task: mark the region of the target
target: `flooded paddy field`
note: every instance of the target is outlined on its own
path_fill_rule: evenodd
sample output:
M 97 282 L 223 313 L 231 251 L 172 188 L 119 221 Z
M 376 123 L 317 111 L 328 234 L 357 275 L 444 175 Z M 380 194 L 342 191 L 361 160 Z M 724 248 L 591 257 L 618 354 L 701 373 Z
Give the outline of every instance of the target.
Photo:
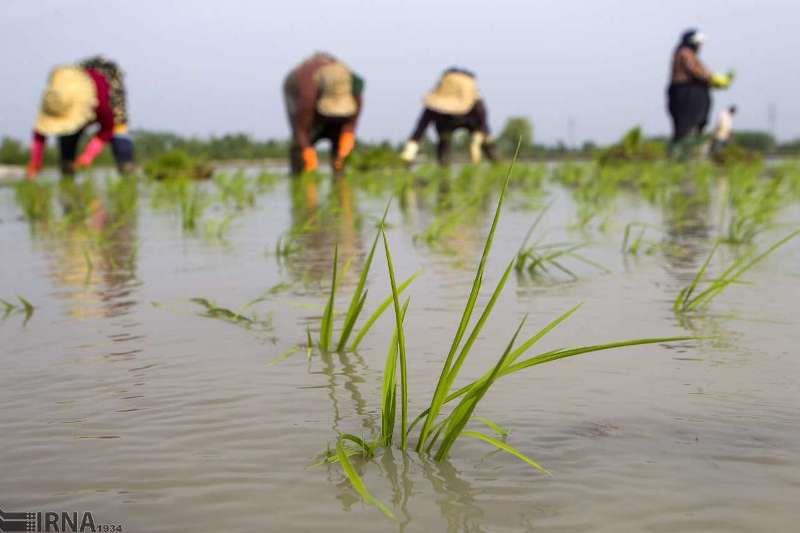
M 0 375 L 0 490 L 4 509 L 86 510 L 129 531 L 267 530 L 292 531 L 789 531 L 796 528 L 800 490 L 800 368 L 797 299 L 800 294 L 800 237 L 788 240 L 710 298 L 693 307 L 674 304 L 715 248 L 704 279 L 719 279 L 735 261 L 754 257 L 800 227 L 800 167 L 782 162 L 763 169 L 647 164 L 600 170 L 587 164 L 519 165 L 512 173 L 478 303 L 479 313 L 510 261 L 517 263 L 455 385 L 478 378 L 494 365 L 525 314 L 524 339 L 580 302 L 583 306 L 540 341 L 534 352 L 646 337 L 691 336 L 698 339 L 628 347 L 553 362 L 511 375 L 490 390 L 475 412 L 508 430 L 503 440 L 547 469 L 548 475 L 477 439 L 457 439 L 445 461 L 392 447 L 378 450 L 372 460 L 352 459 L 368 490 L 394 513 L 394 521 L 363 501 L 337 463 L 325 464 L 324 454 L 343 432 L 373 439 L 381 430 L 381 396 L 384 366 L 395 323 L 391 305 L 353 350 L 320 350 L 318 343 L 331 287 L 334 249 L 339 257 L 333 338 L 340 338 L 343 318 L 388 201 L 392 199 L 384 225 L 399 283 L 420 271 L 402 295 L 411 297 L 404 324 L 411 419 L 426 408 L 468 297 L 507 167 L 363 173 L 334 182 L 328 177 L 291 179 L 253 169 L 224 172 L 208 182 L 152 182 L 101 176 L 0 187 L 0 247 L 2 251 L 0 350 L 5 369 Z M 381 241 L 369 273 L 359 328 L 392 291 Z

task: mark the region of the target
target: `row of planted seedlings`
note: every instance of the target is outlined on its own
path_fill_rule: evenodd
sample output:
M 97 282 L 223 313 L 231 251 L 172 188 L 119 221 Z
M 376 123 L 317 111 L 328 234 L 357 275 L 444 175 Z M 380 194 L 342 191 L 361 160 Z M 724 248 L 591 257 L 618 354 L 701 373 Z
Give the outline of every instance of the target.
M 337 436 L 335 447 L 323 453 L 323 462 L 340 464 L 344 474 L 365 502 L 375 506 L 390 518 L 394 518 L 394 511 L 371 494 L 356 468 L 356 461 L 367 463 L 383 450 L 395 446 L 403 453 L 416 453 L 436 461 L 446 461 L 458 439 L 465 437 L 477 439 L 514 456 L 538 471 L 546 473 L 546 469 L 526 454 L 504 441 L 474 427 L 476 420 L 502 435 L 502 431 L 495 421 L 476 416 L 481 401 L 500 379 L 532 367 L 570 357 L 629 346 L 686 341 L 692 337 L 680 336 L 635 339 L 550 350 L 534 355 L 528 355 L 541 339 L 579 309 L 576 305 L 520 341 L 527 317 L 522 318 L 504 347 L 499 347 L 497 361 L 477 379 L 464 381 L 459 379 L 462 367 L 471 354 L 473 346 L 489 321 L 518 258 L 511 258 L 482 310 L 478 310 L 477 302 L 482 291 L 495 234 L 508 189 L 513 167 L 513 162 L 503 181 L 490 227 L 468 296 L 446 355 L 432 396 L 416 416 L 410 415 L 411 401 L 408 394 L 408 365 L 414 361 L 407 351 L 405 318 L 412 309 L 409 298 L 401 297 L 418 273 L 400 282 L 394 267 L 389 240 L 385 230 L 386 211 L 367 255 L 336 338 L 336 294 L 339 277 L 338 249 L 334 250 L 330 293 L 322 316 L 318 340 L 314 342 L 311 330 L 306 331 L 308 356 L 318 349 L 323 352 L 356 350 L 362 338 L 381 314 L 390 306 L 394 315 L 394 330 L 385 359 L 380 402 L 380 432 L 367 438 L 345 432 Z M 357 327 L 367 301 L 367 279 L 378 244 L 382 244 L 386 262 L 391 293 L 361 326 Z
M 136 214 L 141 193 L 149 193 L 153 209 L 174 211 L 180 215 L 182 229 L 190 234 L 200 233 L 210 238 L 223 239 L 235 215 L 254 205 L 258 195 L 270 190 L 278 179 L 276 175 L 264 172 L 250 178 L 242 172 L 216 174 L 208 180 L 198 180 L 185 173 L 177 173 L 158 179 L 133 175 L 121 176 L 105 176 L 102 187 L 98 186 L 96 177 L 92 175 L 79 179 L 64 179 L 54 182 L 22 180 L 15 185 L 15 198 L 26 219 L 38 228 L 52 232 L 66 228 L 95 223 L 98 218 L 114 220 L 121 224 Z M 110 233 L 108 226 L 101 226 L 101 233 Z

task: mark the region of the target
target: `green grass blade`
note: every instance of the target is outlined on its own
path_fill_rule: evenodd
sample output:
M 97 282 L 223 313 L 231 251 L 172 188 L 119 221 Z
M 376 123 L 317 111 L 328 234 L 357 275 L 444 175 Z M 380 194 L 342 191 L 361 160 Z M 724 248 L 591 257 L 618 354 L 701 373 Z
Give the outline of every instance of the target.
M 361 449 L 363 458 L 368 459 L 372 458 L 374 455 L 374 446 L 366 441 L 362 438 L 353 434 L 348 433 L 340 434 L 340 439 L 344 440 L 348 440 L 356 444 Z
M 35 308 L 28 300 L 21 296 L 17 295 L 18 300 L 22 303 L 25 317 L 23 323 L 27 323 L 30 319 L 33 314 Z
M 351 333 L 357 319 L 364 307 L 368 292 L 368 290 L 364 290 L 356 308 L 352 311 L 352 315 L 348 315 L 345 320 L 339 343 L 337 345 L 336 351 L 340 352 L 344 350 L 345 345 Z
M 582 304 L 578 304 L 565 312 L 542 328 L 535 334 L 529 338 L 511 353 L 508 359 L 508 363 L 512 363 L 531 348 L 542 338 L 575 313 Z M 463 387 L 452 393 L 445 399 L 445 404 L 463 395 L 469 391 L 483 380 L 488 378 L 491 372 L 490 370 L 481 378 Z M 409 431 L 429 413 L 429 409 L 426 409 L 415 419 L 409 427 Z
M 353 487 L 365 502 L 376 507 L 388 517 L 394 520 L 395 516 L 389 508 L 371 494 L 351 462 L 340 438 L 337 442 L 337 457 L 344 473 Z
M 689 286 L 680 291 L 673 305 L 673 309 L 676 311 L 686 310 L 689 299 L 696 288 L 703 278 L 713 256 L 719 246 L 719 242 L 716 242 L 705 261 L 694 277 Z
M 504 438 L 508 436 L 509 431 L 487 417 L 477 416 L 476 415 L 475 419 L 483 423 L 492 430 L 500 436 Z
M 310 360 L 312 355 L 313 349 L 313 344 L 310 327 L 308 324 L 306 328 L 307 338 L 307 345 L 306 349 L 307 353 L 307 359 Z
M 544 207 L 539 213 L 529 228 L 523 240 L 517 253 L 517 257 L 520 257 L 524 252 L 526 246 L 536 228 L 541 221 L 543 217 L 550 208 L 552 203 Z
M 491 314 L 509 276 L 514 264 L 513 259 L 507 266 L 507 267 L 497 284 L 488 302 L 464 344 L 450 371 L 446 377 L 446 381 L 443 389 L 445 393 L 449 393 L 451 387 L 454 382 L 470 351 L 482 329 L 486 321 Z
M 482 283 L 486 264 L 490 252 L 505 196 L 513 169 L 519 150 L 519 142 L 502 187 L 492 222 L 466 305 L 435 388 L 428 414 L 421 429 L 417 447 L 418 452 L 424 448 L 431 426 L 438 416 L 440 410 L 448 394 L 446 387 L 448 376 L 452 362 L 471 317 Z
M 528 367 L 549 362 L 568 357 L 616 348 L 639 345 L 690 340 L 696 339 L 696 337 L 688 336 L 681 336 L 677 337 L 671 337 L 640 339 L 636 339 L 598 345 L 585 346 L 576 348 L 554 350 L 540 354 L 517 364 L 510 364 L 530 347 L 523 344 L 508 357 L 506 366 L 501 372 L 499 377 L 503 377 Z M 479 388 L 483 386 L 491 374 L 487 374 L 453 392 L 445 399 L 446 404 L 460 397 L 474 395 Z M 426 409 L 415 419 L 409 428 L 412 428 L 429 413 Z M 563 316 L 556 320 L 560 321 L 567 317 Z M 567 313 L 571 314 L 577 308 L 574 308 Z
M 0 299 L 0 305 L 2 305 L 4 309 L 3 316 L 3 318 L 6 318 L 17 306 L 1 298 Z
M 374 324 L 392 303 L 393 299 L 393 295 L 389 294 L 378 307 L 370 316 L 365 323 L 359 330 L 353 342 L 351 343 L 350 350 L 355 351 L 358 347 L 363 339 L 373 326 Z M 420 269 L 404 281 L 398 288 L 398 293 L 402 294 L 405 289 L 417 278 L 422 271 Z
M 337 346 L 336 351 L 343 351 L 350 334 L 361 311 L 364 303 L 362 299 L 369 271 L 370 271 L 377 244 L 382 230 L 385 224 L 385 220 L 391 203 L 391 198 L 387 203 L 377 231 L 366 260 L 360 274 L 358 283 L 345 316 L 344 328 Z
M 390 344 L 384 368 L 382 391 L 381 432 L 381 439 L 385 446 L 391 445 L 393 438 L 396 414 L 396 370 L 398 343 L 398 332 L 396 326 Z M 409 303 L 408 298 L 403 305 L 402 314 L 403 322 Z
M 267 363 L 266 366 L 272 366 L 286 360 L 294 354 L 299 351 L 300 347 L 296 345 L 291 347 L 278 357 Z
M 740 261 L 735 261 L 718 279 L 713 282 L 711 286 L 688 302 L 687 309 L 695 309 L 701 305 L 706 303 L 728 286 L 733 283 L 737 282 L 740 277 L 746 272 L 762 261 L 784 244 L 798 235 L 800 235 L 800 230 L 796 230 L 785 237 L 774 243 L 761 253 L 749 261 L 745 259 Z
M 400 365 L 401 410 L 401 449 L 405 450 L 407 446 L 407 435 L 408 401 L 407 378 L 405 337 L 403 327 L 403 321 L 400 304 L 393 263 L 386 233 L 382 232 L 391 287 L 392 291 L 396 322 L 397 334 L 398 354 Z
M 330 294 L 321 321 L 319 346 L 323 351 L 328 351 L 331 345 L 334 316 L 335 297 L 337 282 L 338 254 L 338 244 L 335 248 L 333 264 L 332 276 Z
M 539 471 L 550 476 L 550 472 L 534 461 L 514 448 L 505 443 L 480 432 L 468 430 L 466 430 L 461 434 L 478 439 L 493 445 L 497 448 L 510 454 L 520 459 Z
M 688 336 L 676 336 L 674 337 L 667 337 L 634 339 L 603 344 L 593 345 L 574 348 L 553 350 L 533 357 L 508 366 L 501 373 L 501 377 L 511 374 L 528 367 L 554 361 L 559 359 L 616 348 L 659 343 L 683 341 L 696 339 L 696 337 Z
M 527 317 L 524 317 L 521 321 L 512 337 L 488 378 L 480 382 L 480 386 L 474 387 L 470 395 L 465 396 L 451 414 L 442 442 L 435 457 L 437 461 L 445 459 L 455 441 L 469 421 L 477 405 L 486 393 L 505 367 L 514 345 Z

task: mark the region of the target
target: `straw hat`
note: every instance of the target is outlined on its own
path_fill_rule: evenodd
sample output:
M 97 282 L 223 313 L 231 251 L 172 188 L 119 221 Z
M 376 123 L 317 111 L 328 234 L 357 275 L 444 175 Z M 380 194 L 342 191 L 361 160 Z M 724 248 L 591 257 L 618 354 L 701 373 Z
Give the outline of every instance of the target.
M 50 74 L 46 88 L 43 94 L 39 113 L 36 120 L 35 129 L 40 133 L 47 135 L 67 135 L 75 132 L 88 123 L 95 119 L 95 108 L 97 104 L 96 88 L 92 79 L 84 70 L 73 66 L 62 66 L 54 69 Z
M 340 61 L 323 65 L 316 74 L 320 97 L 317 102 L 317 111 L 323 115 L 333 117 L 343 117 L 355 115 L 357 111 L 357 103 L 353 93 L 353 81 L 351 71 Z
M 425 96 L 424 101 L 425 106 L 439 113 L 460 115 L 465 114 L 471 110 L 479 98 L 479 92 L 475 78 L 463 72 L 453 71 L 444 73 L 436 88 Z

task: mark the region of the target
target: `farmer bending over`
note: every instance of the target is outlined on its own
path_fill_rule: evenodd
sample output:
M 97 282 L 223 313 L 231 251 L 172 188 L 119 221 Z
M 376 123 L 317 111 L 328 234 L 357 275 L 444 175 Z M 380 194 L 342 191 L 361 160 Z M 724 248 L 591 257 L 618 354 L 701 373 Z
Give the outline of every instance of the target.
M 290 152 L 291 174 L 315 171 L 318 167 L 317 154 L 314 145 L 318 140 L 327 139 L 331 141 L 331 160 L 335 175 L 343 171 L 346 158 L 354 148 L 356 124 L 362 107 L 363 80 L 340 61 L 327 53 L 316 53 L 292 70 L 285 79 L 283 88 L 287 113 L 292 134 Z
M 424 109 L 411 136 L 407 142 L 402 153 L 402 158 L 410 164 L 416 158 L 419 148 L 419 143 L 429 125 L 432 121 L 438 134 L 437 159 L 441 165 L 449 164 L 452 139 L 453 134 L 457 129 L 464 128 L 470 132 L 469 154 L 472 163 L 479 163 L 483 153 L 489 160 L 494 160 L 493 146 L 491 142 L 486 107 L 480 95 L 474 74 L 464 69 L 452 67 L 444 72 L 437 85 L 424 99 Z
M 34 130 L 27 175 L 29 179 L 34 179 L 42 168 L 46 136 L 53 135 L 58 137 L 61 174 L 65 177 L 73 177 L 76 169 L 89 167 L 107 143 L 111 143 L 113 155 L 119 171 L 125 174 L 133 169 L 133 144 L 128 134 L 128 122 L 123 73 L 116 64 L 100 56 L 96 56 L 74 65 L 56 67 L 50 74 L 42 99 Z M 100 127 L 76 160 L 78 145 L 83 133 L 94 123 Z

